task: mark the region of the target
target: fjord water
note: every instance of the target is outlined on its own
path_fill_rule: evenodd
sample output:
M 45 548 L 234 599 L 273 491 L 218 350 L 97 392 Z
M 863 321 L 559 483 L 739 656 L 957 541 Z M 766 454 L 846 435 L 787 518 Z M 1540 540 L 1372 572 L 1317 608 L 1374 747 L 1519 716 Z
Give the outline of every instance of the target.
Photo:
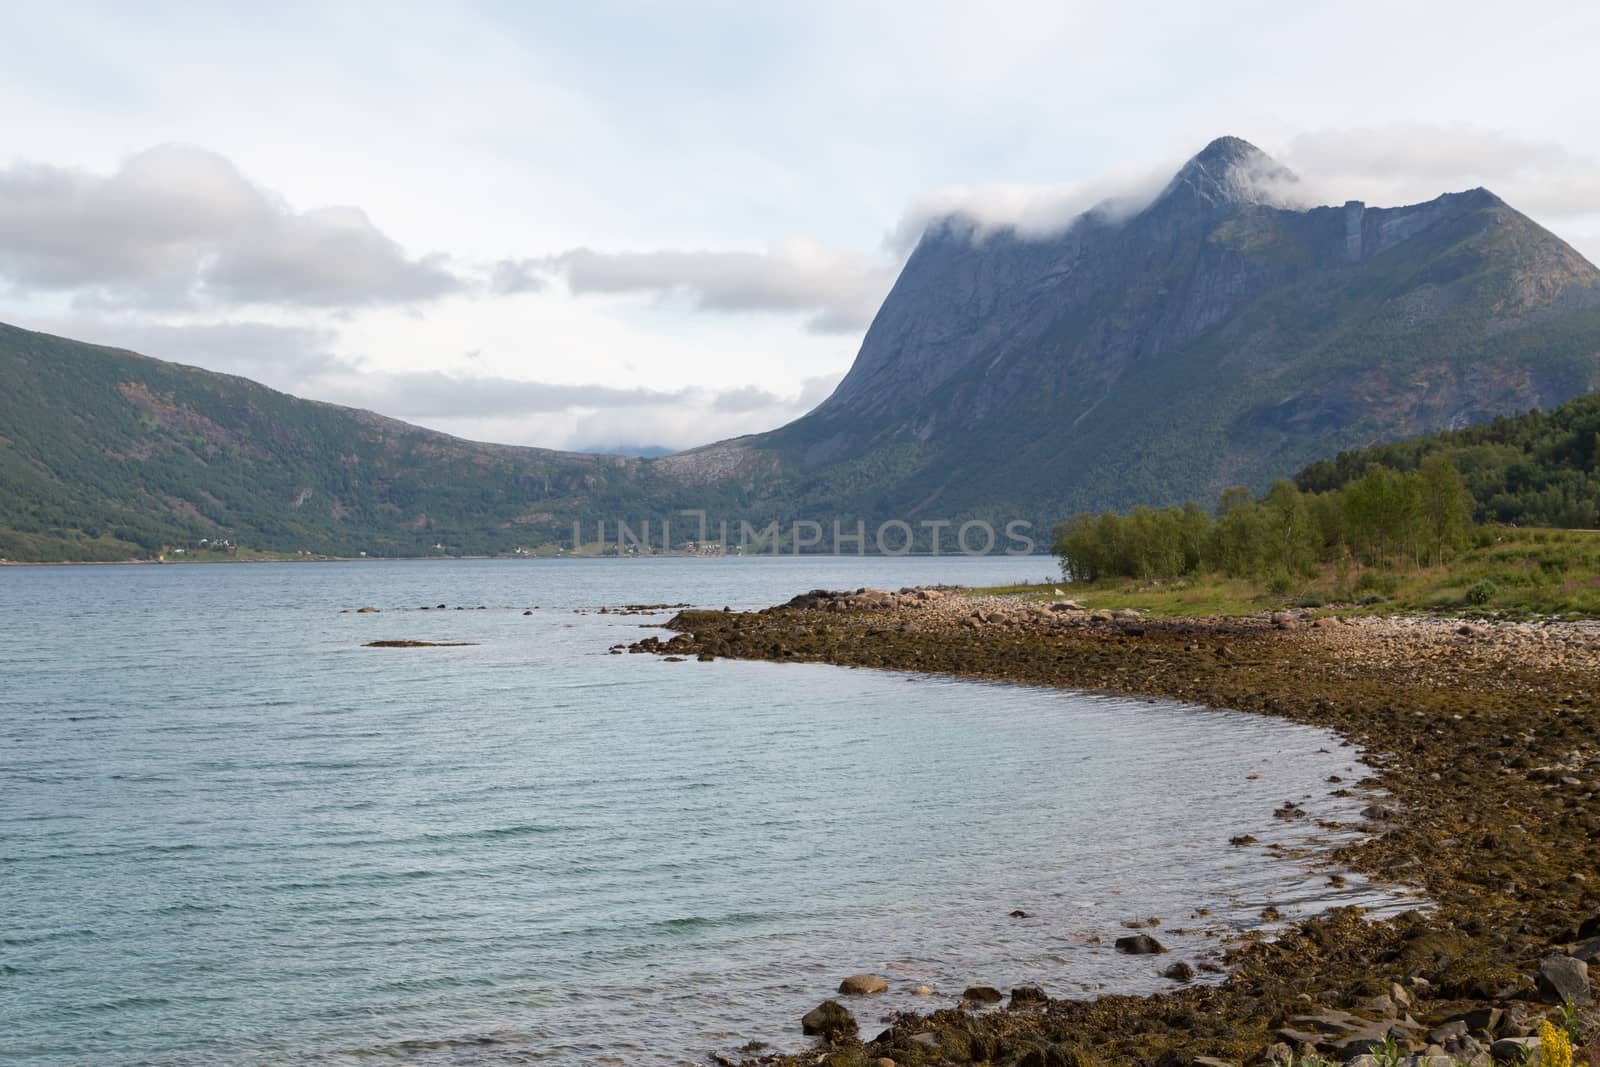
M 856 1008 L 868 1033 L 890 1008 L 947 1006 L 968 983 L 1039 984 L 1056 994 L 1159 989 L 1155 963 L 1109 949 L 1124 920 L 1161 916 L 1160 937 L 1190 960 L 1214 949 L 1219 932 L 1252 927 L 1269 902 L 1290 915 L 1336 902 L 1382 902 L 1370 887 L 1325 888 L 1326 876 L 1291 858 L 1226 845 L 1233 833 L 1293 844 L 1309 831 L 1271 816 L 1284 799 L 1303 800 L 1312 816 L 1350 818 L 1360 800 L 1327 798 L 1326 775 L 1360 776 L 1352 752 L 1327 733 L 1261 718 L 1156 703 L 812 665 L 677 662 L 606 652 L 669 617 L 595 613 L 596 606 L 687 601 L 706 607 L 767 605 L 812 587 L 1050 580 L 1043 558 L 512 561 L 0 569 L 0 1061 L 19 1064 L 518 1063 L 690 1063 L 753 1038 L 795 1044 L 798 1018 L 847 974 L 868 969 L 894 978 L 893 992 Z M 376 638 L 476 642 L 467 648 L 367 649 Z

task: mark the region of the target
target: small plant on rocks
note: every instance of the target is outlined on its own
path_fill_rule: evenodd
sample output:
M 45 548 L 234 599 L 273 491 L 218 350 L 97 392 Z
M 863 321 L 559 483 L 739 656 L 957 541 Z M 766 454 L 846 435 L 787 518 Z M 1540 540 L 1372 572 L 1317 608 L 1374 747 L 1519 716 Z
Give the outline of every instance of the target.
M 1541 1023 L 1539 1049 L 1539 1067 L 1572 1067 L 1573 1063 L 1572 1040 L 1567 1031 L 1557 1027 L 1547 1019 Z

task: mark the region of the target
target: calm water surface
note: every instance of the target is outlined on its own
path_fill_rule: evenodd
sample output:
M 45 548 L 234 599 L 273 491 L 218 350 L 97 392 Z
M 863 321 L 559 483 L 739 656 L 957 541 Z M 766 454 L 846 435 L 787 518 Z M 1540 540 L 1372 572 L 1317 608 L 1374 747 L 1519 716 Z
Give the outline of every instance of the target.
M 31 1065 L 364 1063 L 481 1064 L 694 1063 L 753 1038 L 796 1046 L 796 1019 L 849 973 L 871 969 L 893 978 L 893 992 L 857 1008 L 867 1029 L 889 1009 L 946 1005 L 969 983 L 1038 984 L 1057 994 L 1159 989 L 1155 963 L 1109 950 L 1125 919 L 1162 917 L 1161 938 L 1187 959 L 1203 959 L 1224 931 L 1253 927 L 1269 902 L 1290 916 L 1336 903 L 1393 904 L 1357 880 L 1336 892 L 1308 865 L 1225 844 L 1236 833 L 1294 845 L 1316 830 L 1271 817 L 1284 799 L 1303 799 L 1313 816 L 1350 819 L 1364 801 L 1329 799 L 1326 775 L 1361 776 L 1352 751 L 1324 732 L 1224 711 L 813 665 L 682 662 L 605 653 L 668 618 L 596 614 L 598 605 L 686 601 L 712 607 L 766 605 L 813 587 L 1051 580 L 1048 559 L 781 559 L 774 558 L 0 569 L 0 1062 Z M 364 641 L 395 638 L 477 642 L 474 647 L 373 651 Z

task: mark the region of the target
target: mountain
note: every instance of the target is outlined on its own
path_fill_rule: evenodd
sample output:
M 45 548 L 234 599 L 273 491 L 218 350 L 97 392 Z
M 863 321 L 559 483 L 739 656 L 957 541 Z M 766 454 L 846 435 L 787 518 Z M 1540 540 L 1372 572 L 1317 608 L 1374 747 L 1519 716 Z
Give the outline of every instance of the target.
M 1293 207 L 1295 176 L 1242 139 L 1222 137 L 1188 162 L 1154 201 L 1128 218 L 1098 208 L 1050 238 L 980 232 L 958 218 L 934 225 L 922 237 L 869 330 L 856 361 L 833 395 L 811 413 L 778 431 L 712 447 L 720 466 L 769 471 L 802 511 L 830 507 L 843 514 L 955 517 L 1008 511 L 1045 522 L 1073 511 L 1213 499 L 1227 485 L 1261 486 L 1342 450 L 1553 405 L 1600 387 L 1600 272 L 1562 241 L 1482 188 L 1407 207 Z
M 489 553 L 572 541 L 575 520 L 589 542 L 602 522 L 651 523 L 654 544 L 670 519 L 678 542 L 699 532 L 679 511 L 702 508 L 711 524 L 840 523 L 1026 518 L 1040 531 L 1074 511 L 1212 499 L 1225 486 L 1258 488 L 1336 453 L 1558 404 L 1600 388 L 1600 273 L 1566 244 L 1481 188 L 1402 208 L 1298 207 L 1295 176 L 1245 141 L 1222 137 L 1185 164 L 1156 199 L 1134 211 L 1106 204 L 1049 236 L 983 231 L 958 216 L 929 226 L 866 334 L 856 362 L 831 396 L 807 416 L 778 429 L 657 458 L 579 454 L 469 442 L 361 411 L 297 399 L 249 381 L 0 325 L 0 559 L 118 559 L 219 536 L 261 549 L 343 554 Z
M 250 381 L 0 324 L 0 515 L 0 559 L 123 559 L 154 554 L 166 545 L 227 538 L 256 548 L 338 554 L 426 555 L 438 544 L 455 553 L 500 552 L 549 540 L 575 516 L 628 514 L 641 482 L 640 460 L 471 443 L 366 412 L 290 397 Z

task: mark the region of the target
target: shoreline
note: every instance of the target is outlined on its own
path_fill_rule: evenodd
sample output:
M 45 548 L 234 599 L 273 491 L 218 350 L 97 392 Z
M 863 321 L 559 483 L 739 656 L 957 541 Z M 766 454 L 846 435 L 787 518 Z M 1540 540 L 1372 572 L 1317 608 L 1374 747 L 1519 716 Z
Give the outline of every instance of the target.
M 1248 1064 L 1295 1056 L 1350 1060 L 1392 1038 L 1401 1054 L 1446 1055 L 1482 1067 L 1535 1034 L 1586 965 L 1600 960 L 1600 623 L 1486 623 L 1424 617 L 1268 616 L 1155 620 L 1006 597 L 914 590 L 816 592 L 759 612 L 684 611 L 667 624 L 677 636 L 640 640 L 630 651 L 703 659 L 723 657 L 896 669 L 1163 699 L 1261 714 L 1332 729 L 1363 750 L 1394 806 L 1369 808 L 1377 833 L 1332 851 L 1329 858 L 1377 881 L 1423 891 L 1433 908 L 1372 922 L 1345 908 L 1294 924 L 1274 940 L 1246 937 L 1228 951 L 1226 981 L 1143 997 L 1041 1000 L 1027 994 L 991 1011 L 959 1008 L 899 1017 L 876 1037 L 870 996 L 837 998 L 862 1016 L 860 1034 L 841 1024 L 818 1050 L 798 1055 L 749 1055 L 745 1064 L 846 1067 L 987 1063 L 999 1065 Z M 1579 1024 L 1591 1058 L 1600 1053 L 1600 1011 L 1579 1003 Z

